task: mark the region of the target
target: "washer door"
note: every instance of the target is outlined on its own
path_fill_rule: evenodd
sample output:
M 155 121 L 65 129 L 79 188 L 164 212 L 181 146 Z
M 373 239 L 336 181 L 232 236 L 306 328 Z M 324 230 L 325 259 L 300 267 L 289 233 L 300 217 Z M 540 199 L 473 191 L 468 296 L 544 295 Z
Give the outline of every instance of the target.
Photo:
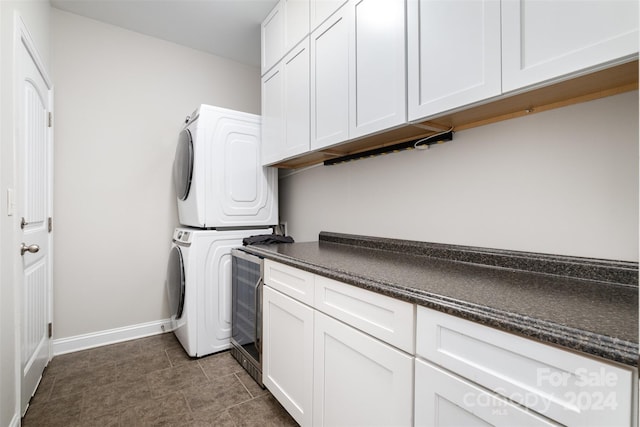
M 194 160 L 193 157 L 194 153 L 192 136 L 190 130 L 186 129 L 179 134 L 173 168 L 173 177 L 176 194 L 179 200 L 186 200 L 191 186 Z
M 183 258 L 182 253 L 179 247 L 175 246 L 171 250 L 168 263 L 166 285 L 168 297 L 170 313 L 171 318 L 180 319 L 183 312 L 185 297 L 185 275 Z

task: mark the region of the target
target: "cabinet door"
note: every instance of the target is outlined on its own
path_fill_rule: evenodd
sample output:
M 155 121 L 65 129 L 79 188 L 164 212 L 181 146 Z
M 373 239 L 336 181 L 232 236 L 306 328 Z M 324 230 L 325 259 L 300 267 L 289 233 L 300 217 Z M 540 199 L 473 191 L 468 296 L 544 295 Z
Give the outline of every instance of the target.
M 314 330 L 313 426 L 408 426 L 412 424 L 413 401 L 413 358 L 398 350 L 323 314 L 315 311 Z
M 409 0 L 407 5 L 408 47 L 408 120 L 417 120 L 501 94 L 500 0 L 467 0 L 459 1 L 437 0 Z
M 265 285 L 263 296 L 263 383 L 295 420 L 302 425 L 312 425 L 313 338 L 313 309 L 290 298 Z
M 285 57 L 282 64 L 284 76 L 284 127 L 285 137 L 281 155 L 282 159 L 309 151 L 310 129 L 310 87 L 309 64 L 309 42 L 307 38 Z
M 350 116 L 349 138 L 354 138 L 399 125 L 406 122 L 405 23 L 405 0 L 352 0 L 348 6 L 352 9 L 349 41 L 350 55 L 350 80 L 349 84 Z
M 503 91 L 505 92 L 568 75 L 575 72 L 626 60 L 637 56 L 638 48 L 638 0 L 559 0 L 551 1 L 529 0 L 502 0 L 503 85 Z
M 280 66 L 267 73 L 262 79 L 262 144 L 261 148 L 262 154 L 262 164 L 266 166 L 280 160 L 282 151 L 282 143 L 284 136 L 284 112 L 283 89 L 283 74 Z
M 285 19 L 285 50 L 284 48 L 285 53 L 289 51 L 301 41 L 309 34 L 309 21 L 310 17 L 309 12 L 309 0 L 284 0 L 283 6 Z
M 284 14 L 282 8 L 281 0 L 268 15 L 262 23 L 261 28 L 261 74 L 263 75 L 277 63 L 281 59 L 284 54 Z
M 416 354 L 488 389 L 549 418 L 569 426 L 624 426 L 633 424 L 635 416 L 633 390 L 637 388 L 634 372 L 621 366 L 611 364 L 489 327 L 424 307 L 417 307 Z
M 524 427 L 535 426 L 561 426 L 556 423 L 538 416 L 534 413 L 518 406 L 464 380 L 422 360 L 416 358 L 415 365 L 415 426 L 435 427 L 454 426 L 476 427 L 499 426 L 509 427 L 516 426 Z
M 311 149 L 317 149 L 348 140 L 349 122 L 349 95 L 348 91 L 349 67 L 348 31 L 349 29 L 348 8 L 343 7 L 311 35 Z

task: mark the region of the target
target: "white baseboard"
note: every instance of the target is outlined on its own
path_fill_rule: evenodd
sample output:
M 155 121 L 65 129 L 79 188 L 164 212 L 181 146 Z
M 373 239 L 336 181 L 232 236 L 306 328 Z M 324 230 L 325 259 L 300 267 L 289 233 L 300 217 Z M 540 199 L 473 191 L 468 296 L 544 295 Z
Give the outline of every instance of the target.
M 65 338 L 58 339 L 54 339 L 52 343 L 52 352 L 54 356 L 78 351 L 145 337 L 159 334 L 171 331 L 171 323 L 170 319 L 165 319 L 157 321 L 134 325 L 102 331 Z

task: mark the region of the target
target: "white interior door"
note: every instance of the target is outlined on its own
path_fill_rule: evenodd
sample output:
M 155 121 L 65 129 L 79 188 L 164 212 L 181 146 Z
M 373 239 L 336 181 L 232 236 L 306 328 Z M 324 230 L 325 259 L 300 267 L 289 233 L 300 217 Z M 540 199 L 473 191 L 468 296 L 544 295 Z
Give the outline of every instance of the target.
M 51 301 L 51 261 L 50 257 L 51 241 L 49 218 L 51 210 L 52 132 L 50 125 L 51 87 L 35 52 L 24 30 L 17 54 L 19 83 L 16 114 L 17 128 L 17 190 L 19 234 L 23 246 L 15 249 L 21 254 L 21 270 L 17 281 L 21 303 L 20 311 L 21 315 L 21 409 L 24 414 L 50 357 L 50 336 L 49 329 Z

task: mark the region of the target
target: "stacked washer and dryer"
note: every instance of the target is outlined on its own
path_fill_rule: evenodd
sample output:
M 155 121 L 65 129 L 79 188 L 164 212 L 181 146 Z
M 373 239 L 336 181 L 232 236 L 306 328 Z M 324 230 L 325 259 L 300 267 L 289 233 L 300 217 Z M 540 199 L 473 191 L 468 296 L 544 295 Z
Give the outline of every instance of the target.
M 200 357 L 230 348 L 231 326 L 231 248 L 242 246 L 243 238 L 261 234 L 269 234 L 277 223 L 277 170 L 261 166 L 261 116 L 202 104 L 187 118 L 185 126 L 179 135 L 173 169 L 173 177 L 177 199 L 180 227 L 175 229 L 170 252 L 166 283 L 173 331 L 190 357 Z

